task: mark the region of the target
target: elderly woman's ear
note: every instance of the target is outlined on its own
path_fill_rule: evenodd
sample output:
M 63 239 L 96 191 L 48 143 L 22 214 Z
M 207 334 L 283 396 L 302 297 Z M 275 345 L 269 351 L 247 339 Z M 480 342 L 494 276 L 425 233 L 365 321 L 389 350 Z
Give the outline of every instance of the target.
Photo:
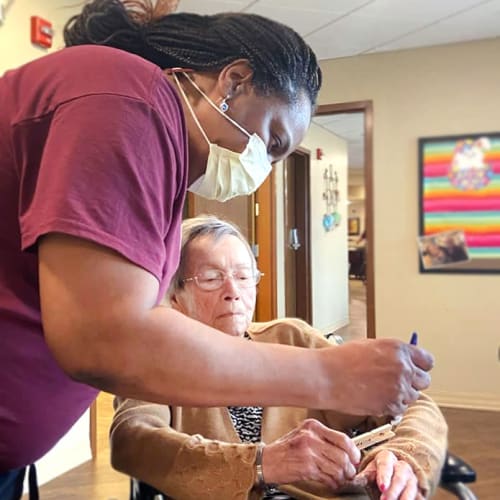
M 170 297 L 166 298 L 165 302 L 172 308 L 179 311 L 182 311 L 182 307 L 180 306 L 178 298 L 175 292 L 171 294 Z

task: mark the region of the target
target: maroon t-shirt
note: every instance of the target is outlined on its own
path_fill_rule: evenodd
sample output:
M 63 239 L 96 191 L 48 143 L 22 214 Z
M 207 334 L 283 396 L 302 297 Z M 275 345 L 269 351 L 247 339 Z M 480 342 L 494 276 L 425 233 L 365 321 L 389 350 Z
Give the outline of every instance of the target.
M 39 299 L 37 241 L 40 236 L 52 232 L 63 233 L 90 240 L 115 250 L 132 262 L 153 274 L 160 281 L 160 299 L 178 263 L 180 242 L 180 225 L 187 181 L 187 141 L 182 109 L 176 93 L 159 68 L 140 58 L 119 50 L 94 45 L 63 49 L 5 74 L 0 80 L 0 465 L 0 472 L 30 463 L 42 456 L 62 437 L 88 407 L 97 394 L 94 389 L 70 380 L 57 365 L 45 342 L 41 322 Z

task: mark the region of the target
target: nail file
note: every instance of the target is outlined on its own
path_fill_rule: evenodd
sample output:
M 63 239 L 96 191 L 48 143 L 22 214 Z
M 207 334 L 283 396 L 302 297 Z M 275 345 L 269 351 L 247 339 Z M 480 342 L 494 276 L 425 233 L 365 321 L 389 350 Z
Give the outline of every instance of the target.
M 363 450 L 374 445 L 382 442 L 391 438 L 396 435 L 392 430 L 392 425 L 389 423 L 357 436 L 352 439 L 354 443 L 358 448 L 358 449 Z

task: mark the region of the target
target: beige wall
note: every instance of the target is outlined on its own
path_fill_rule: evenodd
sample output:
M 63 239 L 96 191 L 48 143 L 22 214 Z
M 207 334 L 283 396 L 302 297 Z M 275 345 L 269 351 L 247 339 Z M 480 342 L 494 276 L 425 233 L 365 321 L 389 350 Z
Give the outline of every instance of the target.
M 412 330 L 419 330 L 421 345 L 433 352 L 436 359 L 431 393 L 440 401 L 453 404 L 500 409 L 500 363 L 497 358 L 500 341 L 500 275 L 477 275 L 419 274 L 417 249 L 415 239 L 418 233 L 418 190 L 417 137 L 425 136 L 494 131 L 500 129 L 500 66 L 498 62 L 500 39 L 485 41 L 354 57 L 322 62 L 325 83 L 320 100 L 321 104 L 371 99 L 374 104 L 374 190 L 376 302 L 376 329 L 378 337 L 391 336 L 408 339 Z
M 310 185 L 311 211 L 310 215 L 311 243 L 311 272 L 313 325 L 325 334 L 333 331 L 347 324 L 349 320 L 347 218 L 347 146 L 346 141 L 317 125 L 312 124 L 301 146 L 311 151 L 310 178 Z M 323 194 L 325 190 L 324 171 L 329 168 L 330 164 L 338 176 L 338 184 L 339 198 L 337 209 L 341 216 L 340 225 L 328 233 L 323 226 L 323 217 L 327 209 Z M 314 154 L 317 148 L 322 148 L 324 155 L 321 160 L 315 159 Z
M 13 68 L 58 49 L 63 46 L 62 31 L 65 23 L 72 15 L 80 10 L 81 4 L 70 0 L 52 0 L 43 2 L 38 0 L 15 0 L 7 12 L 5 22 L 0 28 L 0 75 L 9 69 Z M 51 49 L 45 49 L 31 44 L 30 37 L 30 19 L 31 15 L 37 15 L 51 22 L 54 30 L 54 41 Z

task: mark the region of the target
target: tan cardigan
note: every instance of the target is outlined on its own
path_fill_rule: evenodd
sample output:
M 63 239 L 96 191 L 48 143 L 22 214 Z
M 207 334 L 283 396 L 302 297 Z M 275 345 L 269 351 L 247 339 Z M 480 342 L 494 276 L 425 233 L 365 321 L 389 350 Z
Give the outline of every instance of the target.
M 196 500 L 257 499 L 262 496 L 253 489 L 255 478 L 254 464 L 257 445 L 241 442 L 234 428 L 227 408 L 199 408 L 175 407 L 117 398 L 114 404 L 117 408 L 111 428 L 111 451 L 113 468 L 144 481 L 177 500 Z M 428 497 L 437 485 L 447 446 L 447 426 L 436 404 L 425 395 L 421 395 L 420 399 L 410 407 L 396 430 L 396 436 L 388 442 L 374 448 L 364 456 L 360 468 L 363 469 L 376 452 L 387 448 L 409 463 L 417 475 L 421 491 Z M 379 419 L 351 416 L 332 411 L 313 411 L 300 408 L 266 407 L 263 412 L 262 429 L 262 441 L 269 443 L 289 432 L 307 417 L 316 418 L 332 428 L 345 431 L 356 427 L 364 431 L 386 422 Z M 248 332 L 254 341 L 276 343 L 312 348 L 332 346 L 322 335 L 301 320 L 288 319 L 251 325 Z M 342 496 L 315 482 L 304 482 L 292 485 L 280 485 L 280 489 L 297 499 L 334 499 Z

